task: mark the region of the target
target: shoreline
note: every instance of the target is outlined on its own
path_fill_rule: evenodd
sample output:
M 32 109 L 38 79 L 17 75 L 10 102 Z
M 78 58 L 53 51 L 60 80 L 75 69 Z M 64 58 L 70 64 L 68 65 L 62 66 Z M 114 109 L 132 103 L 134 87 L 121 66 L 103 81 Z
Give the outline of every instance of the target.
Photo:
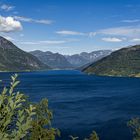
M 117 75 L 106 75 L 98 74 L 100 75 L 96 74 L 88 73 L 78 70 L 72 69 L 53 69 L 49 70 L 38 70 L 28 71 L 30 70 L 26 71 L 0 71 L 0 73 L 25 73 L 38 72 L 42 72 L 57 71 L 62 71 L 60 72 L 65 71 L 78 71 L 87 75 L 92 76 L 106 77 L 119 78 L 140 78 L 140 75 L 132 76 L 133 75 L 129 76 Z

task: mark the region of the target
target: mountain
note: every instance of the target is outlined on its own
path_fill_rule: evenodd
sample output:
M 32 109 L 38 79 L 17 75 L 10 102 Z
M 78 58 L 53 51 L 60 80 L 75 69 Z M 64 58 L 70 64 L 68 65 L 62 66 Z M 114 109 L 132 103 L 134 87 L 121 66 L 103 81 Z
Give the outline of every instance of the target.
M 65 56 L 70 63 L 76 67 L 80 67 L 85 65 L 89 65 L 89 64 L 94 62 L 108 55 L 113 51 L 110 50 L 101 50 L 97 51 L 94 51 L 90 53 L 85 52 L 79 53 L 81 54 L 69 55 Z
M 49 51 L 44 52 L 39 50 L 34 50 L 36 51 L 29 52 L 33 55 L 36 56 L 39 60 L 45 64 L 48 64 L 51 68 L 58 69 L 71 69 L 78 68 L 82 66 L 88 65 L 92 62 L 94 62 L 108 55 L 113 51 L 109 50 L 103 50 L 91 52 L 92 53 L 83 52 L 79 54 L 69 55 L 64 55 L 57 53 L 53 53 Z
M 26 52 L 25 52 L 17 47 L 11 42 L 4 38 L 0 36 L 0 71 L 22 71 L 39 70 L 47 69 L 49 68 L 48 66 L 44 64 L 40 61 L 34 56 Z
M 94 63 L 87 67 L 88 68 L 83 69 L 83 71 L 89 74 L 103 75 L 110 76 L 133 76 L 135 77 L 140 76 L 140 45 L 136 45 L 134 46 L 133 46 L 121 49 L 112 53 L 108 56 Z
M 57 69 L 69 69 L 78 68 L 82 66 L 86 66 L 104 57 L 108 55 L 113 51 L 109 50 L 102 50 L 91 52 L 92 53 L 83 52 L 79 54 L 69 55 L 64 55 L 57 53 L 53 53 L 49 51 L 45 52 L 38 50 L 30 52 L 32 55 L 36 56 L 39 60 L 45 64 L 47 64 L 51 67 Z
M 32 55 L 36 56 L 39 60 L 45 64 L 48 64 L 51 68 L 58 69 L 72 69 L 73 67 L 73 65 L 62 55 L 58 53 L 53 53 L 49 51 L 45 52 L 38 50 L 30 52 Z
M 83 57 L 78 54 L 73 54 L 75 55 L 65 55 L 66 59 L 73 65 L 76 67 L 79 67 L 84 65 L 88 63 L 88 60 L 84 59 Z

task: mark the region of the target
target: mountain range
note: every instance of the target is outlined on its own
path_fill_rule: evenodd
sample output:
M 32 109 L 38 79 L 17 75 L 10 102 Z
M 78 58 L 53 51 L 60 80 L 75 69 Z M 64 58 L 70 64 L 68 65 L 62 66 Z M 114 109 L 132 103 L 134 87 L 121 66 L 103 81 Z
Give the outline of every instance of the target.
M 29 53 L 26 52 L 20 49 L 13 44 L 13 43 L 6 39 L 0 36 L 0 71 L 25 71 L 40 70 L 44 70 L 49 69 L 49 66 L 46 65 L 39 60 L 34 56 Z
M 79 69 L 86 73 L 91 74 L 106 76 L 125 76 L 136 77 L 140 77 L 140 45 L 136 45 L 127 47 L 113 52 L 110 50 L 104 50 L 94 51 L 90 53 L 85 52 L 79 53 L 81 54 L 68 55 L 64 55 L 57 53 L 53 53 L 48 51 L 46 52 L 38 51 L 40 50 L 30 52 L 30 53 L 24 51 L 19 48 L 10 41 L 0 36 L 0 71 L 32 71 L 39 70 L 58 69 Z
M 32 55 L 36 56 L 39 60 L 45 64 L 49 65 L 51 68 L 56 69 L 74 69 L 82 66 L 87 65 L 96 61 L 108 55 L 113 51 L 110 50 L 104 50 L 94 51 L 90 53 L 84 52 L 83 52 L 79 54 L 69 55 L 64 55 L 57 53 L 53 53 L 49 51 L 45 52 L 38 50 L 36 50 L 29 53 L 33 54 Z
M 39 50 L 34 51 L 30 52 L 31 54 L 38 58 L 41 62 L 50 66 L 51 68 L 56 69 L 70 69 L 74 68 L 72 64 L 62 55 L 58 53 L 53 53 L 49 51 L 44 52 Z
M 112 52 L 109 50 L 105 50 L 97 51 L 90 53 L 88 53 L 84 52 L 80 54 L 70 55 L 64 55 L 57 53 L 53 53 L 49 51 L 43 52 L 38 50 L 30 52 L 29 53 L 22 50 L 15 45 L 10 41 L 0 36 L 0 71 L 26 71 L 43 70 L 47 70 L 51 68 L 54 69 L 74 69 L 81 66 L 86 65 L 110 54 Z
M 85 72 L 89 74 L 101 75 L 110 76 L 125 76 L 136 77 L 140 77 L 140 45 L 135 45 L 133 46 L 127 47 L 114 52 L 109 55 L 110 56 L 105 57 L 98 61 L 83 69 L 83 72 Z

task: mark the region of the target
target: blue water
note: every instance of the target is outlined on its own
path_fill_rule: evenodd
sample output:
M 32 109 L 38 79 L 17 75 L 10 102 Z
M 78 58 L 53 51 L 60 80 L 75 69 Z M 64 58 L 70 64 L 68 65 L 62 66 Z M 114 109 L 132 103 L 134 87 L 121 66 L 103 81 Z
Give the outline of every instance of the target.
M 23 73 L 19 73 L 19 79 L 22 81 L 19 87 L 19 89 L 29 95 L 30 101 L 37 102 L 43 98 L 48 98 L 50 107 L 53 111 L 54 117 L 53 126 L 59 128 L 61 131 L 61 136 L 60 140 L 68 140 L 70 135 L 79 136 L 81 140 L 84 137 L 89 135 L 93 131 L 91 130 L 96 130 L 99 135 L 101 140 L 132 140 L 132 135 L 129 128 L 127 126 L 127 121 L 133 117 L 140 116 L 140 78 L 123 78 L 105 77 L 91 76 L 85 74 L 78 71 L 50 71 L 48 72 L 39 72 Z M 3 81 L 3 85 L 9 81 L 9 76 L 13 73 L 0 73 L 0 77 Z

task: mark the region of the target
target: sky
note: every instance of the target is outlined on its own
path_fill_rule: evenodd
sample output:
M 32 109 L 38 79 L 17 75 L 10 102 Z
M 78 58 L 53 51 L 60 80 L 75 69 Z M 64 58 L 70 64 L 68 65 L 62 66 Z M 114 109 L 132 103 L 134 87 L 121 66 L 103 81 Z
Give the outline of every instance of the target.
M 26 51 L 30 51 L 37 50 L 47 51 L 58 52 L 62 54 L 74 54 L 84 52 L 91 52 L 97 50 L 104 50 L 109 49 L 116 50 L 120 48 L 136 44 L 140 44 L 140 0 L 0 0 L 0 35 L 10 40 L 20 48 Z

